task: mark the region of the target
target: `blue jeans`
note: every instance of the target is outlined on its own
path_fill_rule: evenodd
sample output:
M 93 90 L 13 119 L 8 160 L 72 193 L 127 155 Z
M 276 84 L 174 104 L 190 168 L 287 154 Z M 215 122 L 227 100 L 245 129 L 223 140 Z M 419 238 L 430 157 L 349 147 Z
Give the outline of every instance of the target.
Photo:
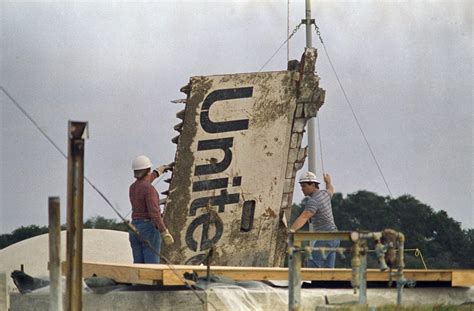
M 160 263 L 160 256 L 158 255 L 160 251 L 161 241 L 161 237 L 159 232 L 151 220 L 132 220 L 132 224 L 135 225 L 143 240 L 148 240 L 158 254 L 157 254 L 152 250 L 145 243 L 140 241 L 140 240 L 133 232 L 129 231 L 129 239 L 131 246 L 133 255 L 134 263 Z
M 333 251 L 325 253 L 325 259 L 322 253 L 318 251 L 312 251 L 312 258 L 307 260 L 304 266 L 310 268 L 334 268 L 335 266 L 336 252 Z M 333 240 L 329 241 L 314 241 L 313 247 L 324 247 L 335 248 L 339 247 L 340 241 L 338 240 Z

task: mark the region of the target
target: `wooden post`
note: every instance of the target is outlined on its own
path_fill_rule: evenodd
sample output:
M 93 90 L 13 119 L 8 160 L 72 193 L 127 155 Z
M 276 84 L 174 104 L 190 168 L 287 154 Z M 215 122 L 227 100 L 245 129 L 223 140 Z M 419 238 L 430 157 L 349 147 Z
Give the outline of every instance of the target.
M 50 286 L 50 311 L 62 311 L 62 305 L 61 280 L 60 271 L 60 250 L 61 240 L 60 217 L 60 201 L 59 197 L 49 197 L 49 264 Z
M 8 289 L 6 272 L 0 272 L 0 310 L 9 310 L 9 294 Z
M 83 222 L 83 194 L 84 172 L 84 139 L 87 134 L 87 122 L 79 122 L 69 121 L 68 135 L 69 139 L 68 144 L 68 173 L 67 196 L 67 251 L 66 300 L 65 309 L 69 311 L 78 311 L 82 310 L 82 252 L 83 238 L 82 234 Z

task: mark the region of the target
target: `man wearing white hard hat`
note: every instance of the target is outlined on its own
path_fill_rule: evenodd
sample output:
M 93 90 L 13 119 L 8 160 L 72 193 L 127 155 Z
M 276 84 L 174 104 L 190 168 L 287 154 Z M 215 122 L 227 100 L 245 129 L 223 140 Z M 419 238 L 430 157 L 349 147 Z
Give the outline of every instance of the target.
M 136 181 L 129 187 L 129 195 L 132 208 L 132 223 L 140 234 L 141 238 L 137 237 L 131 230 L 129 233 L 129 238 L 131 245 L 134 261 L 134 263 L 159 263 L 160 259 L 159 255 L 162 237 L 167 246 L 175 242 L 165 225 L 161 215 L 159 196 L 157 190 L 152 186 L 152 181 L 167 171 L 172 169 L 167 165 L 163 165 L 151 171 L 152 164 L 149 158 L 143 155 L 135 157 L 132 163 L 132 168 Z M 145 240 L 148 240 L 154 249 L 150 249 Z
M 291 226 L 289 230 L 294 232 L 300 229 L 308 220 L 310 223 L 310 231 L 337 231 L 332 211 L 331 200 L 334 190 L 329 173 L 322 176 L 326 185 L 326 189 L 319 189 L 319 181 L 314 173 L 310 172 L 306 172 L 300 177 L 299 181 L 302 191 L 305 195 L 305 199 L 302 203 L 304 210 Z M 336 252 L 328 252 L 324 255 L 318 251 L 312 251 L 312 259 L 307 260 L 305 266 L 313 268 L 334 268 L 335 264 Z M 340 240 L 333 240 L 331 241 L 314 241 L 313 247 L 320 247 L 335 248 L 339 247 Z

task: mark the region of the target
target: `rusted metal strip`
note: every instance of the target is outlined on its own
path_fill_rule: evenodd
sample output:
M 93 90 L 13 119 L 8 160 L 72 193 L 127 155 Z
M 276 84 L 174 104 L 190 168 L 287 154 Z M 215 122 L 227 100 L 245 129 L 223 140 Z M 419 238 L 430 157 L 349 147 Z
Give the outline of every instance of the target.
M 88 135 L 87 130 L 87 122 L 81 122 L 69 121 L 68 132 L 68 163 L 67 204 L 67 234 L 66 257 L 69 264 L 66 279 L 66 300 L 65 309 L 75 311 L 82 310 L 82 254 L 83 238 L 82 234 L 83 222 L 83 193 L 84 171 L 84 157 L 85 139 Z

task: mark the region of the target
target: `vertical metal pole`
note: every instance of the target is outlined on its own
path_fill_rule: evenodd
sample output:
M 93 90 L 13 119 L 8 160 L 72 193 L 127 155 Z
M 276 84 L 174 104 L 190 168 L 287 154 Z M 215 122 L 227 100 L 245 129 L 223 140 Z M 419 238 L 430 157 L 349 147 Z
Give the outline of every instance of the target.
M 311 118 L 308 123 L 308 170 L 316 174 L 316 139 L 315 128 L 316 130 L 315 122 L 315 118 Z M 312 27 L 311 18 L 311 0 L 305 0 L 306 36 L 306 47 L 311 49 L 312 45 L 312 32 L 311 25 Z
M 83 192 L 84 170 L 84 139 L 87 129 L 87 122 L 79 122 L 69 121 L 68 135 L 69 139 L 68 146 L 68 174 L 67 197 L 67 265 L 66 292 L 66 304 L 65 309 L 69 311 L 78 311 L 82 310 L 82 250 L 83 238 L 82 234 L 83 222 Z
M 49 197 L 49 243 L 49 264 L 50 286 L 50 311 L 62 311 L 62 306 L 61 282 L 60 273 L 60 249 L 61 241 L 60 218 L 60 201 L 59 197 Z
M 366 304 L 367 302 L 367 254 L 366 249 L 364 244 L 363 248 L 362 252 L 363 252 L 360 258 L 359 280 L 359 304 Z
M 294 243 L 294 233 L 289 233 L 288 238 L 288 262 L 289 282 L 288 286 L 289 290 L 289 310 L 291 311 L 300 309 L 301 297 L 301 243 Z
M 307 48 L 311 48 L 312 46 L 312 39 L 311 20 L 311 0 L 306 0 L 305 3 L 305 8 L 306 28 L 306 46 Z
M 406 281 L 403 275 L 404 263 L 404 244 L 405 238 L 403 234 L 399 232 L 398 235 L 398 255 L 397 284 L 397 306 L 401 305 L 402 301 L 403 288 L 406 282 Z
M 354 290 L 354 294 L 356 294 L 360 286 L 360 278 L 359 280 L 360 266 L 361 262 L 360 261 L 360 240 L 356 240 L 358 241 L 353 242 L 352 253 L 351 265 L 352 269 L 351 286 L 352 286 Z

